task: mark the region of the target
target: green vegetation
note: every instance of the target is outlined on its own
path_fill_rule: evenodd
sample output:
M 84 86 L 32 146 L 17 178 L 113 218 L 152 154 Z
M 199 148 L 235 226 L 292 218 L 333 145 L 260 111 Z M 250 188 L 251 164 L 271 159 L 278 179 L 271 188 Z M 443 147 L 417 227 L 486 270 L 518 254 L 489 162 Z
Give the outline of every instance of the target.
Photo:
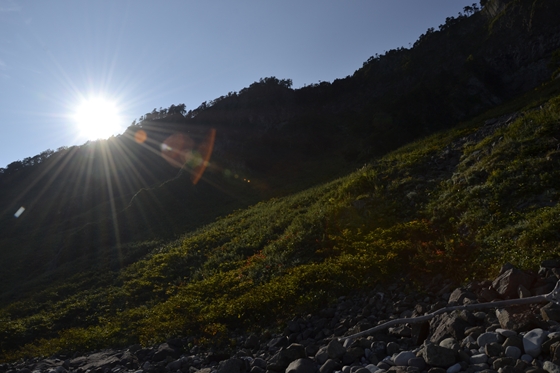
M 289 79 L 265 78 L 236 93 L 231 92 L 188 112 L 183 104 L 145 114 L 121 136 L 76 147 L 50 150 L 0 168 L 0 261 L 5 265 L 0 273 L 0 360 L 142 343 L 151 344 L 173 336 L 193 336 L 198 344 L 231 344 L 231 334 L 274 327 L 297 313 L 310 313 L 339 296 L 405 275 L 413 286 L 440 274 L 460 282 L 492 276 L 507 261 L 523 268 L 534 268 L 540 260 L 559 255 L 560 131 L 560 52 L 552 42 L 536 48 L 556 30 L 559 1 L 516 0 L 493 15 L 469 6 L 459 18 L 449 17 L 439 30 L 429 29 L 410 49 L 400 48 L 371 58 L 350 77 L 293 89 Z M 161 145 L 178 135 L 186 145 L 181 154 L 213 148 L 212 158 L 200 183 L 195 185 L 185 166 L 180 171 L 162 158 Z M 25 205 L 26 212 L 16 219 L 13 213 Z M 551 76 L 553 81 L 534 87 Z
M 499 120 L 495 126 L 484 126 L 482 116 L 451 131 L 435 135 L 408 145 L 340 179 L 287 197 L 273 199 L 236 212 L 168 244 L 146 243 L 145 247 L 155 247 L 148 255 L 117 272 L 84 272 L 0 309 L 0 347 L 3 361 L 20 357 L 125 345 L 134 343 L 151 344 L 173 336 L 195 336 L 199 343 L 230 344 L 229 333 L 240 328 L 248 332 L 289 318 L 295 313 L 312 311 L 341 295 L 405 274 L 418 283 L 440 273 L 459 281 L 492 276 L 505 261 L 524 268 L 534 268 L 541 260 L 560 255 L 560 206 L 560 96 L 556 96 L 538 108 L 527 110 L 509 123 Z M 534 92 L 529 98 L 538 102 L 539 92 Z

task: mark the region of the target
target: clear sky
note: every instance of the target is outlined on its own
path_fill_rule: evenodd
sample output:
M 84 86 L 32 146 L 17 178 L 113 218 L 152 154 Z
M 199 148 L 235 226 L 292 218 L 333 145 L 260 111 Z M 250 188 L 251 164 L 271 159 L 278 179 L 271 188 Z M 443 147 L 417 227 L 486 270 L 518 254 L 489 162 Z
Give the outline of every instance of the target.
M 112 132 L 119 134 L 136 118 L 157 108 L 183 103 L 190 109 L 232 91 L 238 91 L 263 77 L 275 76 L 280 79 L 292 79 L 295 88 L 321 81 L 332 81 L 352 74 L 372 55 L 401 47 L 408 47 L 430 27 L 437 28 L 449 16 L 455 16 L 474 0 L 233 0 L 48 0 L 0 0 L 0 167 L 50 149 L 82 144 L 95 135 L 79 129 L 77 111 L 83 101 L 101 98 L 118 112 L 118 122 Z

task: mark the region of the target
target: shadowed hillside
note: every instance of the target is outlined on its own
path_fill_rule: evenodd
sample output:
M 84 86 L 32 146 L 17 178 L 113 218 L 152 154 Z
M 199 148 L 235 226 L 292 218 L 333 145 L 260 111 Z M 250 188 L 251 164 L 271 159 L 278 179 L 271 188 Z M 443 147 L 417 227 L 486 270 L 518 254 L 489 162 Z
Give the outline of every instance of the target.
M 102 348 L 104 344 L 149 343 L 180 333 L 208 336 L 237 327 L 245 327 L 249 318 L 268 323 L 287 299 L 296 299 L 285 313 L 312 308 L 325 300 L 413 267 L 419 280 L 445 268 L 460 281 L 480 274 L 498 260 L 511 260 L 527 268 L 541 257 L 556 254 L 558 238 L 552 229 L 557 219 L 558 111 L 558 79 L 551 81 L 560 67 L 560 27 L 556 21 L 560 6 L 556 1 L 493 1 L 482 10 L 450 18 L 436 30 L 429 29 L 410 49 L 398 49 L 371 58 L 351 76 L 293 90 L 290 79 L 266 78 L 188 111 L 182 104 L 145 114 L 119 136 L 70 148 L 62 148 L 12 163 L 0 172 L 0 261 L 6 265 L 0 276 L 0 352 L 10 354 L 29 342 L 28 351 L 62 351 L 74 343 L 82 349 Z M 425 139 L 394 151 L 419 137 Z M 40 337 L 53 341 L 48 349 Z

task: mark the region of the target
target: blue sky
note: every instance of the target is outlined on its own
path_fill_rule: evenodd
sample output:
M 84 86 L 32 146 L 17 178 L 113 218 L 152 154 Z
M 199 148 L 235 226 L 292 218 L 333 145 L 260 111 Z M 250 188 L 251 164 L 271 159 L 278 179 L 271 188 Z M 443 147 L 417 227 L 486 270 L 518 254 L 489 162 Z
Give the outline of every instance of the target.
M 135 119 L 155 108 L 184 103 L 188 110 L 231 91 L 238 91 L 263 77 L 274 76 L 280 79 L 292 79 L 295 88 L 321 81 L 331 81 L 353 74 L 370 56 L 400 47 L 408 47 L 430 27 L 437 28 L 449 16 L 455 16 L 475 0 L 349 0 L 281 0 L 196 1 L 182 0 L 153 1 L 139 0 L 55 0 L 48 1 L 0 0 L 0 167 L 50 149 L 82 144 L 88 140 L 77 128 L 74 114 L 83 99 L 98 95 L 113 103 L 119 111 L 120 127 L 113 133 L 118 134 Z

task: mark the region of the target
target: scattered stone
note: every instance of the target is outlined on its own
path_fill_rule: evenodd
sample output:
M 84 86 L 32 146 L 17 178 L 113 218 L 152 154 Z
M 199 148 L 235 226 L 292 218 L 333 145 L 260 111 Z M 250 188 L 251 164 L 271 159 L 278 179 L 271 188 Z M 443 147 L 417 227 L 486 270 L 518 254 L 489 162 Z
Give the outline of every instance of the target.
M 486 363 L 488 360 L 488 356 L 485 354 L 478 354 L 470 357 L 470 363 L 473 364 L 479 364 Z
M 461 364 L 457 363 L 453 365 L 446 370 L 446 373 L 457 373 L 461 371 Z
M 505 356 L 508 357 L 512 358 L 516 360 L 520 358 L 522 354 L 522 351 L 517 347 L 513 346 L 509 346 L 505 348 Z
M 452 365 L 456 363 L 456 352 L 450 349 L 449 349 L 431 344 L 428 344 L 424 350 L 423 357 L 426 363 L 435 367 L 448 368 Z
M 288 367 L 286 368 L 285 373 L 315 373 L 316 367 L 315 363 L 310 359 L 306 358 L 300 358 L 290 363 Z
M 453 291 L 456 287 L 441 278 L 435 279 L 426 294 L 406 294 L 403 286 L 395 284 L 387 287 L 376 285 L 375 290 L 363 297 L 351 296 L 341 297 L 337 303 L 322 310 L 317 315 L 297 316 L 287 323 L 282 336 L 264 332 L 261 338 L 255 334 L 232 336 L 232 341 L 237 343 L 238 349 L 210 350 L 197 345 L 194 337 L 172 339 L 153 347 L 131 346 L 126 350 L 104 350 L 82 356 L 78 354 L 41 359 L 30 359 L 8 364 L 0 364 L 0 373 L 241 373 L 317 373 L 464 373 L 560 373 L 560 318 L 557 314 L 560 308 L 552 303 L 540 308 L 536 305 L 512 306 L 495 312 L 488 309 L 444 313 L 429 321 L 417 324 L 398 325 L 373 335 L 341 341 L 334 337 L 342 332 L 348 335 L 365 330 L 391 319 L 422 315 L 432 310 L 448 306 L 442 299 L 447 299 L 453 304 L 463 304 L 492 295 L 489 302 L 511 297 L 507 289 L 525 278 L 534 279 L 533 275 L 520 273 L 512 266 L 505 266 L 501 276 L 494 281 L 475 282 Z M 543 268 L 540 273 L 543 277 L 529 285 L 521 284 L 515 289 L 523 294 L 527 290 L 535 293 L 553 284 L 560 271 L 560 267 Z
M 430 339 L 431 342 L 438 344 L 443 340 L 450 337 L 456 340 L 462 340 L 465 336 L 465 329 L 472 326 L 462 318 L 460 312 L 454 312 L 450 314 L 444 314 L 439 317 L 434 318 L 431 323 L 433 329 L 435 324 L 435 329 Z
M 416 354 L 410 351 L 403 351 L 398 354 L 393 360 L 396 366 L 408 366 L 408 361 L 411 359 L 416 358 Z
M 337 365 L 337 362 L 333 359 L 328 359 L 319 369 L 319 373 L 333 373 Z
M 534 329 L 523 336 L 523 345 L 525 353 L 535 358 L 541 353 L 542 349 L 542 345 L 545 340 L 547 336 L 546 332 L 539 328 Z
M 549 361 L 545 361 L 543 365 L 543 369 L 547 372 L 550 373 L 560 373 L 560 366 L 557 365 Z
M 292 344 L 285 349 L 281 350 L 275 355 L 271 358 L 268 364 L 267 368 L 271 370 L 278 371 L 283 370 L 287 368 L 289 364 L 298 359 L 306 357 L 305 349 L 302 345 L 298 344 Z
M 498 370 L 501 368 L 508 366 L 515 366 L 516 360 L 508 357 L 505 357 L 501 358 L 495 359 L 492 365 L 494 370 Z
M 510 268 L 512 269 L 507 270 L 492 282 L 492 287 L 502 296 L 508 298 L 516 298 L 518 289 L 520 286 L 524 286 L 526 288 L 530 288 L 534 280 L 533 276 L 520 270 L 515 268 Z
M 560 305 L 558 305 L 554 303 L 548 303 L 548 304 L 541 308 L 540 310 L 543 320 L 547 321 L 551 320 L 554 321 L 560 321 Z
M 521 351 L 523 348 L 523 340 L 521 336 L 517 335 L 516 336 L 508 337 L 504 343 L 501 345 L 505 348 L 509 347 L 510 346 L 514 346 L 520 349 Z
M 396 353 L 400 350 L 400 346 L 397 343 L 393 342 L 389 342 L 386 347 L 386 351 L 387 355 L 391 356 Z
M 498 334 L 494 332 L 488 332 L 481 334 L 477 339 L 477 344 L 482 348 L 491 343 L 496 343 L 499 341 Z
M 224 360 L 219 363 L 219 367 L 218 368 L 217 373 L 241 373 L 244 366 L 243 362 L 239 359 L 233 358 L 232 359 Z
M 328 354 L 329 358 L 336 359 L 338 359 L 342 357 L 346 352 L 346 350 L 338 340 L 334 339 L 328 344 L 327 349 Z
M 487 344 L 484 348 L 485 354 L 489 356 L 490 357 L 499 357 L 502 353 L 504 349 L 500 344 L 496 342 L 494 342 Z
M 425 370 L 426 364 L 425 360 L 421 357 L 414 357 L 410 359 L 409 359 L 407 363 L 408 366 L 417 368 L 421 371 Z
M 496 310 L 496 315 L 500 324 L 501 328 L 506 329 L 512 330 L 518 333 L 524 331 L 528 331 L 538 326 L 534 316 L 529 312 L 529 308 L 526 306 L 514 306 L 507 309 L 500 309 Z
M 366 370 L 367 368 L 369 372 L 373 373 L 379 370 L 380 370 L 376 365 L 372 364 L 369 364 L 365 366 Z
M 495 332 L 502 336 L 506 338 L 517 336 L 517 332 L 516 332 L 513 330 L 499 328 L 495 330 Z

